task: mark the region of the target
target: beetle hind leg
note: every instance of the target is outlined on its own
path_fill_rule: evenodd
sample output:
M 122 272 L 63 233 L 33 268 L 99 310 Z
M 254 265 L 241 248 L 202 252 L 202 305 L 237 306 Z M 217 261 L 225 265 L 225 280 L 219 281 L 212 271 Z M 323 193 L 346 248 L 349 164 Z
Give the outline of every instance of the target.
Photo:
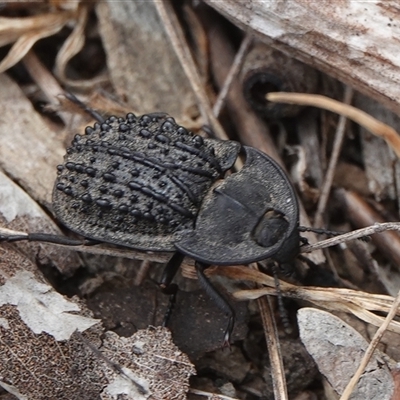
M 229 319 L 228 324 L 224 336 L 224 346 L 229 346 L 235 320 L 235 315 L 234 311 L 231 306 L 227 301 L 212 284 L 209 279 L 205 276 L 204 271 L 209 265 L 196 261 L 195 266 L 198 278 L 200 283 L 209 296 L 213 299 L 216 304 L 221 310 L 225 312 Z
M 167 326 L 168 322 L 173 310 L 175 304 L 178 287 L 176 284 L 172 284 L 172 281 L 182 263 L 184 256 L 181 252 L 175 252 L 164 268 L 163 274 L 159 283 L 162 293 L 166 294 L 170 296 L 169 300 L 169 304 L 166 312 L 164 317 L 163 326 Z

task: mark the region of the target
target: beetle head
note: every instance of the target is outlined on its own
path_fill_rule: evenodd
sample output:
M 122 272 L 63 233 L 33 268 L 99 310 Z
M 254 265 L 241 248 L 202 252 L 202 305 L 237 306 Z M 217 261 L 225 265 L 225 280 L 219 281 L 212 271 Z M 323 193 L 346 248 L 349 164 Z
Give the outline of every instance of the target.
M 242 169 L 223 180 L 206 195 L 197 218 L 195 230 L 174 244 L 181 252 L 197 260 L 208 264 L 225 265 L 245 264 L 271 257 L 281 262 L 286 262 L 291 259 L 297 254 L 299 246 L 298 219 L 298 207 L 295 193 L 285 173 L 275 162 L 262 152 L 250 147 L 244 147 L 246 155 L 246 160 Z

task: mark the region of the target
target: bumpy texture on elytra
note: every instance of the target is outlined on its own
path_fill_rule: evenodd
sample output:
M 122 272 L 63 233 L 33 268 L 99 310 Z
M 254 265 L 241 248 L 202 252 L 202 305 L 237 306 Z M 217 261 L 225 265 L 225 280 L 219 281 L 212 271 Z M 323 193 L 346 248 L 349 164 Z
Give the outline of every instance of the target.
M 165 114 L 151 114 L 137 117 L 130 113 L 124 118 L 110 117 L 103 123 L 86 128 L 86 135 L 76 135 L 64 158 L 64 164 L 58 167 L 58 175 L 53 194 L 53 207 L 57 218 L 72 230 L 88 238 L 144 250 L 174 251 L 173 243 L 183 237 L 186 232 L 192 231 L 201 202 L 213 183 L 228 169 L 232 167 L 237 157 L 239 146 L 236 142 L 205 139 L 188 131 L 175 123 L 174 119 Z

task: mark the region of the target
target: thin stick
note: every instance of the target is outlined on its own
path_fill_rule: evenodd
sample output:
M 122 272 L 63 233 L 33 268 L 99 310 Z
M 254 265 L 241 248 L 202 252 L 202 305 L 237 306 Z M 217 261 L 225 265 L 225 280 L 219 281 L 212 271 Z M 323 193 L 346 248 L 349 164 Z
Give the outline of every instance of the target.
M 345 116 L 341 115 L 339 121 L 335 135 L 335 138 L 332 153 L 330 159 L 328 168 L 323 183 L 321 190 L 321 194 L 318 202 L 314 225 L 315 227 L 319 228 L 323 226 L 323 215 L 325 211 L 331 189 L 335 171 L 341 149 L 342 147 L 347 119 Z M 346 86 L 343 103 L 346 104 L 350 104 L 353 95 L 353 91 L 351 87 Z
M 364 371 L 383 335 L 387 329 L 390 323 L 395 316 L 398 308 L 400 304 L 400 291 L 399 291 L 394 301 L 388 314 L 383 323 L 380 327 L 375 334 L 366 351 L 363 357 L 357 370 L 346 387 L 339 400 L 348 400 L 352 393 L 356 385 Z
M 222 140 L 229 140 L 227 135 L 222 126 L 214 115 L 208 98 L 204 88 L 201 82 L 201 79 L 192 56 L 188 48 L 185 37 L 171 4 L 168 0 L 161 1 L 153 0 L 153 3 L 160 17 L 164 24 L 165 29 L 170 39 L 173 48 L 192 87 L 194 93 L 197 98 L 200 111 L 205 122 L 211 125 L 217 137 Z M 238 156 L 235 163 L 235 168 L 238 170 L 242 169 L 243 163 Z
M 63 93 L 63 89 L 55 78 L 43 64 L 36 55 L 33 50 L 30 50 L 25 56 L 22 60 L 25 67 L 28 71 L 31 77 L 36 83 L 42 91 L 45 96 L 47 101 L 53 105 L 58 105 L 57 96 Z
M 265 296 L 257 299 L 257 303 L 260 310 L 267 344 L 269 357 L 271 364 L 271 371 L 273 386 L 275 400 L 288 400 L 288 396 L 286 386 L 286 381 L 281 353 L 280 346 L 276 324 L 273 315 L 273 310 L 270 296 Z
M 208 98 L 202 85 L 201 80 L 193 59 L 188 49 L 184 36 L 174 12 L 169 1 L 162 1 L 162 2 L 154 0 L 153 3 L 160 17 L 164 24 L 164 27 L 174 50 L 191 85 L 194 93 L 197 98 L 202 116 L 205 122 L 212 122 L 212 125 L 215 130 L 217 135 L 220 139 L 227 140 L 228 138 L 226 134 L 218 123 L 214 126 L 214 121 L 210 121 L 210 117 L 213 116 L 210 104 Z
M 259 308 L 262 320 L 265 337 L 268 349 L 269 358 L 271 366 L 271 375 L 273 384 L 274 398 L 276 400 L 288 400 L 287 388 L 285 375 L 285 371 L 282 358 L 278 333 L 275 320 L 273 316 L 273 309 L 270 296 L 265 296 L 257 299 L 257 304 Z M 258 271 L 257 263 L 252 263 L 251 267 Z
M 298 93 L 272 92 L 266 95 L 267 101 L 313 106 L 331 111 L 347 117 L 365 128 L 375 135 L 380 137 L 386 141 L 393 150 L 400 159 L 400 136 L 393 128 L 382 122 L 377 120 L 368 114 L 350 105 L 345 105 L 342 103 L 321 95 L 317 95 Z
M 213 109 L 214 117 L 218 118 L 222 108 L 226 100 L 227 95 L 230 89 L 232 83 L 235 78 L 238 74 L 241 66 L 243 62 L 245 53 L 246 53 L 252 41 L 253 37 L 249 32 L 242 41 L 239 49 L 235 57 L 228 74 L 214 104 Z

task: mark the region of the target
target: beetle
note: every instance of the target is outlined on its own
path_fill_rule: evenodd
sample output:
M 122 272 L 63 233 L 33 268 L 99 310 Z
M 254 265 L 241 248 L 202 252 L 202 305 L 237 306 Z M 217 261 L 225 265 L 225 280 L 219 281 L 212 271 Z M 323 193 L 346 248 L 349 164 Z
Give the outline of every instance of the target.
M 63 163 L 57 167 L 58 173 L 53 192 L 53 210 L 57 219 L 68 228 L 91 241 L 111 243 L 143 251 L 158 251 L 174 253 L 166 266 L 160 284 L 167 293 L 173 278 L 185 256 L 193 258 L 200 283 L 230 319 L 223 340 L 228 344 L 234 324 L 234 312 L 229 304 L 205 276 L 204 271 L 209 265 L 231 265 L 246 264 L 270 258 L 279 263 L 287 263 L 293 260 L 299 252 L 299 210 L 294 189 L 282 168 L 263 152 L 230 140 L 224 141 L 196 135 L 178 124 L 166 113 L 156 113 L 139 116 L 129 113 L 125 118 L 112 116 L 86 128 L 83 135 L 77 134 L 66 152 Z M 2 236 L 0 240 L 43 240 L 67 244 L 82 244 L 82 242 L 43 234 L 28 234 L 28 236 Z M 244 166 L 237 172 L 227 173 L 233 166 L 241 150 L 245 157 Z

